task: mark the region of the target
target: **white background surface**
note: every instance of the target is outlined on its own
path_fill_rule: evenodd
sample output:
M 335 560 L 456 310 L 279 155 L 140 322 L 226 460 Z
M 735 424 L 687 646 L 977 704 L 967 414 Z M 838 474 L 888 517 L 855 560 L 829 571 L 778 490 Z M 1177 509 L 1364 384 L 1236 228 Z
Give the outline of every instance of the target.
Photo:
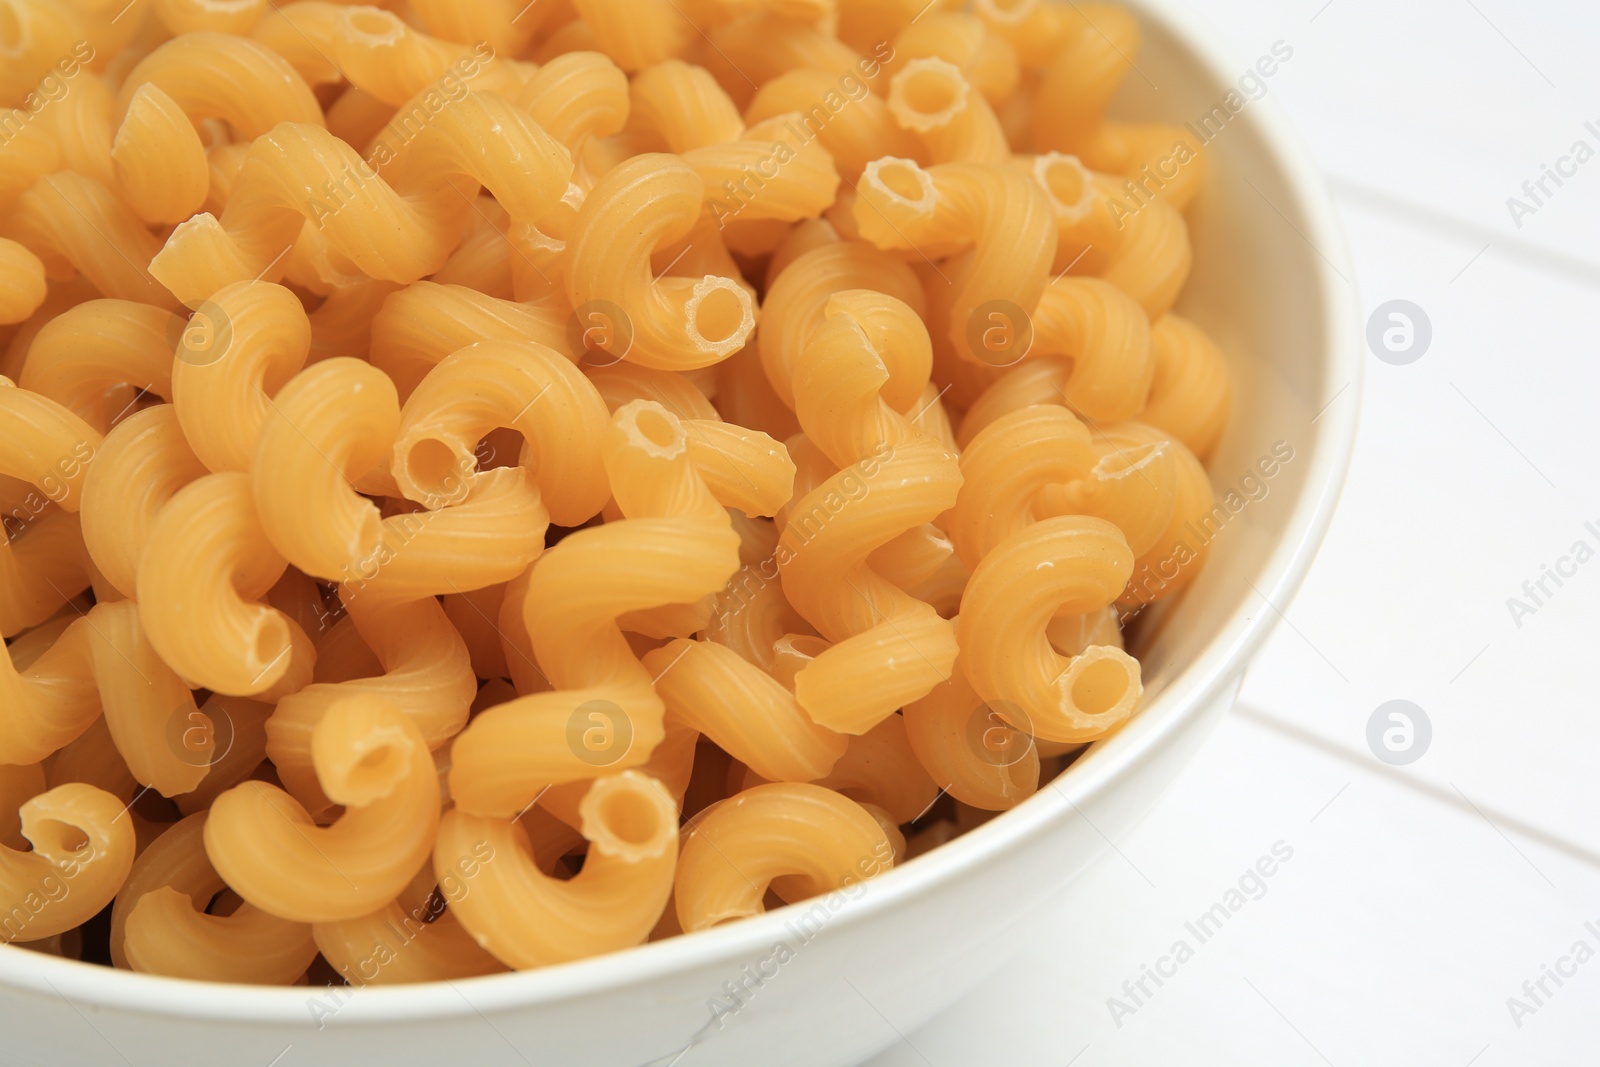
M 1324 167 L 1354 250 L 1363 313 L 1397 297 L 1420 304 L 1432 322 L 1433 344 L 1417 363 L 1394 367 L 1369 356 L 1358 450 L 1343 505 L 1308 581 L 1247 678 L 1240 705 L 1154 813 L 1087 881 L 1076 912 L 1052 916 L 1031 952 L 931 1025 L 904 1035 L 869 1067 L 1109 1067 L 1113 1065 L 1555 1065 L 1600 1063 L 1600 935 L 1600 857 L 1599 718 L 1590 682 L 1600 657 L 1600 558 L 1592 559 L 1518 626 L 1506 602 L 1581 539 L 1600 550 L 1600 479 L 1594 468 L 1600 444 L 1600 156 L 1585 165 L 1517 228 L 1505 201 L 1582 139 L 1600 152 L 1600 66 L 1600 7 L 1590 1 L 1432 0 L 1193 0 L 1243 68 L 1281 39 L 1295 50 L 1267 91 L 1292 116 Z M 1164 953 L 1235 881 L 1279 840 L 1294 853 L 1219 933 L 1117 1025 L 1106 1002 Z M 1413 700 L 1432 720 L 1433 742 L 1417 763 L 1395 769 L 1376 760 L 1366 745 L 1366 720 L 1389 699 Z M 1518 1021 L 1506 1004 L 1582 939 L 1597 953 Z M 1071 985 L 1056 961 L 1070 957 L 1093 981 Z

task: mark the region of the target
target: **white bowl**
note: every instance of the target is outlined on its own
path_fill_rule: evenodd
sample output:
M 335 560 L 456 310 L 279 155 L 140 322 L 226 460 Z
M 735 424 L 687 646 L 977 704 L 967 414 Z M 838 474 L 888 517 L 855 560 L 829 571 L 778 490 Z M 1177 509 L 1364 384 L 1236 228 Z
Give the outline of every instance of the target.
M 855 899 L 838 898 L 816 936 L 803 940 L 792 926 L 804 906 L 686 937 L 546 970 L 445 984 L 338 991 L 225 986 L 147 977 L 13 949 L 0 950 L 0 1015 L 7 1064 L 328 1065 L 376 1062 L 493 1065 L 666 1065 L 844 1065 L 857 1063 L 930 1018 L 999 967 L 1022 944 L 1039 909 L 1073 907 L 1073 877 L 1103 857 L 1157 799 L 1233 700 L 1247 663 L 1304 575 L 1330 520 L 1352 449 L 1362 356 L 1351 269 L 1340 230 L 1317 174 L 1269 94 L 1247 105 L 1210 146 L 1211 178 L 1190 219 L 1197 259 L 1180 308 L 1225 346 L 1236 371 L 1237 397 L 1230 430 L 1210 465 L 1219 491 L 1237 482 L 1282 440 L 1295 454 L 1215 540 L 1207 570 L 1174 610 L 1163 612 L 1143 653 L 1149 697 L 1137 718 L 1022 806 L 862 887 Z M 1146 37 L 1138 73 L 1130 77 L 1118 110 L 1140 118 L 1196 119 L 1221 101 L 1255 57 L 1224 58 L 1177 0 L 1134 0 Z M 744 986 L 741 1009 L 714 1022 L 710 1002 L 731 1003 L 725 983 Z M 782 941 L 794 954 L 778 965 L 772 950 Z

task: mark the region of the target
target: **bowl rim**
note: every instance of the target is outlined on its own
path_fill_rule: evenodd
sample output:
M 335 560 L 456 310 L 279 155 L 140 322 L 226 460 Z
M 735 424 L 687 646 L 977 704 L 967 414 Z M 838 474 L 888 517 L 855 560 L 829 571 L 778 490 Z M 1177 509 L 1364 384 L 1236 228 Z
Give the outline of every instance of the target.
M 1022 804 L 912 861 L 862 884 L 863 893 L 829 922 L 845 930 L 931 891 L 1027 840 L 1106 791 L 1132 767 L 1175 739 L 1183 727 L 1238 678 L 1277 622 L 1277 607 L 1298 590 L 1331 524 L 1353 454 L 1362 388 L 1362 348 L 1353 265 L 1335 207 L 1309 150 L 1273 98 L 1252 100 L 1242 118 L 1256 126 L 1266 153 L 1285 179 L 1317 257 L 1316 267 L 1327 324 L 1327 364 L 1320 387 L 1329 404 L 1312 434 L 1312 464 L 1296 507 L 1260 570 L 1258 590 L 1273 612 L 1243 600 L 1196 658 L 1124 729 Z M 455 1017 L 552 1005 L 653 982 L 666 976 L 724 962 L 731 969 L 768 951 L 793 916 L 787 908 L 721 927 L 552 967 L 455 981 L 379 987 L 270 987 L 216 983 L 138 974 L 27 951 L 0 952 L 0 996 L 29 993 L 165 1019 L 301 1027 L 316 1021 L 306 1006 L 314 997 L 342 997 L 334 1024 L 341 1029 L 406 1022 L 444 1021 Z M 1147 25 L 1158 24 L 1218 84 L 1231 84 L 1240 68 L 1199 17 L 1176 0 L 1122 0 Z

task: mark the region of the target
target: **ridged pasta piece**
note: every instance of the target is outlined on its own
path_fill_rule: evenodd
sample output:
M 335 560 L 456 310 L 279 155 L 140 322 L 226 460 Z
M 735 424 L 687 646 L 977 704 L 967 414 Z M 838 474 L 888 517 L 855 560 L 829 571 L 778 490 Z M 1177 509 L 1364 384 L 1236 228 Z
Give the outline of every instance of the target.
M 1207 459 L 1226 427 L 1232 398 L 1232 386 L 1227 363 L 1215 343 L 1196 324 L 1169 312 L 1152 327 L 1152 346 L 1156 365 L 1148 402 L 1139 420 L 1176 436 L 1199 460 Z
M 977 695 L 959 665 L 948 682 L 941 684 L 921 700 L 907 705 L 903 713 L 905 735 L 922 768 L 958 801 L 985 810 L 1008 810 L 1038 791 L 1041 758 L 1034 739 L 1005 720 Z
M 47 282 L 43 262 L 23 245 L 8 239 L 0 238 L 0 326 L 24 321 L 35 312 L 44 301 L 47 294 Z
M 405 603 L 355 595 L 346 587 L 342 592 L 354 628 L 382 673 L 319 681 L 279 701 L 267 727 L 267 751 L 288 791 L 317 818 L 326 815 L 330 800 L 322 793 L 313 763 L 314 730 L 330 708 L 352 695 L 366 700 L 379 699 L 401 709 L 416 724 L 430 749 L 441 748 L 462 729 L 478 687 L 468 652 L 437 600 L 430 596 Z M 370 665 L 357 647 L 344 663 L 352 670 Z M 325 638 L 318 664 L 327 659 L 329 641 Z M 329 636 L 351 633 L 336 626 Z
M 682 54 L 694 38 L 695 29 L 672 0 L 572 0 L 572 4 L 593 35 L 595 45 L 626 71 L 633 72 Z
M 896 74 L 911 61 L 932 57 L 944 60 L 957 67 L 967 84 L 981 93 L 991 107 L 999 108 L 1016 92 L 1021 78 L 1020 64 L 1015 47 L 1003 36 L 995 33 L 976 15 L 955 11 L 930 10 L 910 23 L 893 40 L 894 56 L 884 64 L 891 74 Z
M 830 320 L 815 334 L 798 365 L 794 382 L 797 412 L 807 435 L 840 471 L 797 502 L 783 529 L 778 559 L 784 590 L 793 606 L 834 644 L 796 677 L 796 698 L 816 722 L 840 732 L 860 734 L 948 677 L 956 655 L 955 630 L 930 607 L 912 598 L 871 569 L 867 557 L 886 543 L 953 507 L 961 481 L 957 458 L 940 443 L 916 430 L 879 395 L 889 378 L 888 363 L 925 365 L 925 357 L 899 357 L 898 350 L 927 351 L 929 340 L 913 309 L 889 297 L 850 291 L 830 302 Z
M 692 932 L 764 912 L 763 895 L 775 879 L 799 875 L 788 882 L 808 896 L 848 888 L 893 866 L 893 847 L 875 819 L 858 804 L 829 789 L 809 784 L 777 783 L 745 790 L 706 813 L 686 836 L 673 889 L 680 928 Z
M 159 405 L 131 415 L 108 434 L 83 483 L 81 519 L 84 545 L 100 572 L 124 597 L 135 597 L 138 565 L 159 512 L 175 493 L 207 472 L 186 441 L 173 405 Z
M 452 95 L 469 81 L 473 89 L 505 93 L 514 90 L 520 81 L 508 62 L 499 61 L 485 40 L 472 45 L 434 38 L 413 28 L 395 14 L 364 5 L 341 5 L 329 28 L 328 53 L 351 84 L 403 111 L 413 98 L 426 91 L 448 90 Z
M 705 638 L 727 647 L 749 662 L 771 674 L 775 661 L 774 644 L 787 634 L 806 634 L 812 627 L 790 604 L 783 591 L 775 556 L 770 555 L 757 563 L 744 565 L 717 596 L 710 621 L 704 633 Z
M 1098 275 L 1139 300 L 1151 322 L 1157 321 L 1169 311 L 1189 276 L 1193 258 L 1186 222 L 1176 208 L 1160 200 L 1150 200 L 1129 213 L 1126 208 L 1119 240 L 1109 253 Z
M 1139 25 L 1131 12 L 1110 3 L 1088 3 L 1060 11 L 1059 46 L 1037 91 L 1034 136 L 1041 148 L 1071 151 L 1090 139 L 1104 121 L 1111 98 L 1133 68 L 1140 41 Z
M 147 268 L 161 244 L 112 190 L 94 178 L 72 171 L 60 171 L 41 177 L 17 199 L 16 208 L 4 226 L 5 235 L 26 247 L 42 261 L 50 278 L 70 277 L 73 270 L 82 274 L 106 297 L 147 303 L 171 310 L 177 306 L 172 296 Z
M 105 791 L 81 783 L 60 785 L 25 802 L 20 809 L 22 835 L 33 845 L 30 853 L 7 848 L 0 849 L 0 942 L 44 939 L 81 925 L 109 903 L 127 876 L 135 856 L 135 836 L 132 820 L 124 817 L 123 803 Z
M 744 133 L 745 123 L 732 100 L 705 68 L 672 58 L 639 71 L 629 83 L 629 110 L 627 126 L 630 133 L 645 140 L 651 150 L 682 154 L 691 150 L 737 140 Z
M 994 421 L 972 439 L 961 455 L 962 484 L 948 528 L 956 550 L 969 569 L 976 567 L 1002 540 L 1044 516 L 1036 511 L 1041 490 L 1089 478 L 1099 458 L 1091 442 L 1089 429 L 1066 409 L 1056 405 L 1025 406 Z
M 0 764 L 36 764 L 81 735 L 100 714 L 100 699 L 92 668 L 89 637 L 90 621 L 76 618 L 38 657 L 24 664 L 14 662 L 15 647 L 0 650 L 0 706 L 6 710 L 0 717 Z
M 1032 314 L 1033 346 L 1028 358 L 1058 357 L 1071 359 L 1071 371 L 1062 387 L 1062 397 L 1068 405 L 1095 421 L 1119 421 L 1135 417 L 1145 406 L 1155 368 L 1149 322 L 1138 302 L 1114 284 L 1095 278 L 1059 277 L 1047 286 Z
M 315 652 L 310 640 L 298 623 L 260 601 L 284 573 L 288 563 L 269 544 L 258 516 L 249 475 L 237 472 L 208 475 L 177 491 L 156 518 L 140 560 L 137 583 L 139 613 L 146 637 L 167 664 L 197 687 L 232 696 L 295 692 L 311 681 Z
M 245 281 L 221 288 L 185 324 L 176 357 L 172 362 L 172 392 L 175 412 L 196 455 L 213 471 L 248 471 L 257 439 L 272 413 L 274 396 L 304 367 L 311 342 L 311 326 L 301 303 L 288 289 L 272 283 Z
M 1030 177 L 1009 164 L 943 163 L 925 170 L 911 161 L 887 157 L 868 166 L 858 186 L 859 198 L 853 210 L 863 236 L 881 249 L 905 249 L 931 258 L 971 249 L 959 262 L 942 269 L 948 275 L 947 338 L 956 355 L 984 363 L 986 353 L 973 349 L 970 329 L 985 305 L 1000 299 L 1029 315 L 1044 292 L 1055 253 L 1056 233 L 1050 199 Z M 929 332 L 938 333 L 937 320 Z
M 200 208 L 211 189 L 211 171 L 200 136 L 181 108 L 155 83 L 145 82 L 131 98 L 109 151 L 125 198 L 138 216 L 151 224 L 171 224 L 183 221 Z
M 904 303 L 920 316 L 927 308 L 921 284 L 906 264 L 861 242 L 828 243 L 798 256 L 770 287 L 763 309 L 763 327 L 758 338 L 761 360 L 774 391 L 790 408 L 794 407 L 793 376 L 806 344 L 826 320 L 826 308 L 835 295 L 844 290 L 873 289 Z M 896 411 L 907 413 L 920 397 L 928 375 L 923 367 L 892 367 L 885 398 Z
M 887 104 L 899 126 L 912 132 L 922 143 L 926 159 L 933 164 L 960 161 L 979 163 L 1008 163 L 1011 152 L 1005 133 L 986 99 L 969 83 L 958 66 L 934 55 L 908 60 L 891 79 Z
M 430 856 L 399 898 L 366 916 L 334 922 L 318 922 L 311 927 L 319 950 L 338 973 L 360 986 L 451 980 L 503 972 L 508 969 L 478 944 L 447 905 L 452 897 L 473 892 L 472 882 L 459 869 L 439 887 Z M 495 853 L 485 841 L 481 852 L 492 860 Z M 474 854 L 472 865 L 481 862 Z
M 479 341 L 527 341 L 562 351 L 566 343 L 566 323 L 570 313 L 564 302 L 527 304 L 495 298 L 461 287 L 422 280 L 389 296 L 373 320 L 371 354 L 373 363 L 392 377 L 402 398 L 407 398 L 429 369 L 450 354 Z
M 124 383 L 167 400 L 172 396 L 173 341 L 182 328 L 183 319 L 161 308 L 123 300 L 91 300 L 69 309 L 50 320 L 34 338 L 18 385 L 57 401 L 104 434 L 119 411 L 107 408 L 107 393 L 110 387 Z
M 410 284 L 443 265 L 472 212 L 476 183 L 487 187 L 515 218 L 537 222 L 566 189 L 573 169 L 568 153 L 514 105 L 493 93 L 468 92 L 424 126 L 377 172 L 350 147 L 316 125 L 283 122 L 254 141 L 220 218 L 202 213 L 180 225 L 151 263 L 151 272 L 184 301 L 202 300 L 232 281 L 281 277 L 280 259 L 308 220 L 351 265 L 373 278 Z M 491 156 L 480 149 L 489 140 L 504 146 Z
M 721 588 L 738 566 L 738 541 L 726 514 L 690 465 L 685 429 L 666 409 L 652 402 L 633 401 L 615 412 L 604 456 L 613 494 L 625 519 L 571 534 L 545 553 L 532 569 L 522 611 L 539 667 L 554 691 L 525 696 L 481 713 L 456 741 L 450 791 L 463 811 L 508 817 L 532 802 L 544 785 L 592 777 L 598 765 L 620 770 L 642 764 L 662 738 L 664 708 L 647 671 L 629 647 L 616 621 L 624 613 L 697 600 Z M 598 718 L 608 730 L 627 730 L 605 736 L 599 749 L 572 738 L 585 737 L 584 724 Z M 622 753 L 610 750 L 625 740 L 629 745 Z
M 290 795 L 265 783 L 246 782 L 217 798 L 206 821 L 204 835 L 207 856 L 226 882 L 247 901 L 275 916 L 304 923 L 335 921 L 366 916 L 397 897 L 433 848 L 440 817 L 439 785 L 428 746 L 414 722 L 381 697 L 354 695 L 330 707 L 313 731 L 312 748 L 317 777 L 327 796 L 346 810 L 331 826 L 320 827 Z
M 849 746 L 829 774 L 815 782 L 863 805 L 870 804 L 886 810 L 897 824 L 909 823 L 925 812 L 937 799 L 944 782 L 935 782 L 917 758 L 908 738 L 908 730 L 903 715 L 893 714 L 864 734 L 850 738 Z
M 766 779 L 773 781 L 813 781 L 826 775 L 846 749 L 846 738 L 814 723 L 794 700 L 794 695 L 759 668 L 718 643 L 678 639 L 642 657 L 668 710 Z
M 593 178 L 584 164 L 584 151 L 593 139 L 609 137 L 622 129 L 630 113 L 630 87 L 627 77 L 608 56 L 595 52 L 582 51 L 563 54 L 544 64 L 513 97 L 551 136 L 568 148 L 579 164 L 575 179 L 585 188 L 592 188 Z M 530 20 L 523 16 L 518 24 Z
M 484 341 L 451 354 L 430 371 L 406 402 L 394 441 L 392 466 L 398 486 L 410 498 L 433 508 L 445 505 L 469 492 L 478 479 L 476 449 L 480 440 L 499 427 L 510 427 L 523 437 L 525 470 L 556 524 L 577 527 L 599 512 L 609 493 L 600 452 L 609 429 L 606 407 L 595 387 L 565 358 L 546 346 L 528 342 Z
M 1119 602 L 1123 607 L 1137 607 L 1177 593 L 1198 575 L 1208 554 L 1209 544 L 1234 513 L 1217 503 L 1204 467 L 1175 436 L 1140 422 L 1127 422 L 1099 429 L 1093 436 L 1101 459 L 1097 468 L 1110 474 L 1104 498 L 1073 502 L 1070 511 L 1093 509 L 1144 535 L 1128 585 Z M 1158 507 L 1141 509 L 1134 502 L 1159 496 L 1163 503 Z
M 473 815 L 459 809 L 445 814 L 434 855 L 435 869 L 441 881 L 475 859 L 480 861 L 469 891 L 451 908 L 477 941 L 508 966 L 527 970 L 642 944 L 660 916 L 671 894 L 678 855 L 677 810 L 671 797 L 658 780 L 636 770 L 599 778 L 589 787 L 579 807 L 583 837 L 590 843 L 581 872 L 564 882 L 542 872 L 525 830 L 514 820 Z M 477 852 L 487 845 L 493 858 L 484 861 Z
M 1133 714 L 1142 691 L 1139 663 L 1119 648 L 1093 646 L 1070 660 L 1056 653 L 1045 632 L 1053 615 L 1084 614 L 1101 609 L 1123 594 L 1135 561 L 1120 531 L 1108 521 L 1086 516 L 1070 516 L 1037 522 L 1003 540 L 974 570 L 962 600 L 957 626 L 961 641 L 961 663 L 976 693 L 1010 724 L 1028 734 L 1053 741 L 1086 741 L 1103 736 Z
M 772 515 L 792 498 L 794 467 L 783 444 L 766 434 L 724 421 L 718 411 L 686 377 L 622 362 L 589 372 L 588 378 L 599 390 L 607 407 L 613 411 L 632 400 L 650 400 L 662 404 L 684 425 L 691 463 L 719 502 L 748 516 Z
M 318 952 L 308 925 L 276 917 L 246 902 L 228 915 L 206 913 L 209 902 L 226 887 L 205 853 L 204 834 L 207 812 L 198 812 L 174 824 L 139 855 L 114 905 L 112 923 L 113 962 L 136 971 L 188 979 L 270 985 L 292 985 L 305 971 Z
M 357 493 L 352 484 L 367 475 L 388 456 L 399 422 L 399 402 L 392 383 L 381 371 L 353 358 L 334 358 L 308 367 L 285 385 L 272 402 L 255 444 L 251 476 L 261 523 L 274 547 L 303 573 L 332 581 L 350 580 L 360 573 L 361 561 L 371 559 L 383 543 L 383 530 L 377 506 Z
M 0 474 L 27 481 L 41 491 L 48 500 L 74 513 L 80 509 L 83 480 L 103 443 L 103 435 L 59 402 L 0 378 Z
M 168 797 L 191 791 L 202 781 L 215 749 L 214 725 L 196 706 L 188 685 L 160 658 L 141 626 L 139 606 L 131 600 L 97 604 L 87 617 L 94 675 L 110 734 L 136 780 Z M 191 743 L 179 743 L 186 729 L 199 729 Z
M 659 369 L 681 371 L 716 364 L 743 346 L 756 325 L 754 299 L 732 278 L 708 275 L 700 279 L 654 276 L 650 255 L 658 246 L 682 238 L 697 224 L 706 192 L 704 182 L 682 159 L 660 154 L 637 155 L 606 175 L 584 201 L 577 220 L 578 235 L 568 248 L 567 295 L 574 309 L 594 305 L 620 308 L 627 326 L 603 348 L 614 356 Z
M 840 75 L 823 69 L 801 68 L 783 74 L 765 83 L 745 110 L 744 121 L 753 126 L 768 120 L 784 118 L 786 128 L 813 136 L 831 156 L 843 181 L 854 184 L 867 164 L 886 154 L 915 159 L 925 151 L 918 140 L 896 122 L 888 104 L 852 75 L 852 81 L 842 83 Z

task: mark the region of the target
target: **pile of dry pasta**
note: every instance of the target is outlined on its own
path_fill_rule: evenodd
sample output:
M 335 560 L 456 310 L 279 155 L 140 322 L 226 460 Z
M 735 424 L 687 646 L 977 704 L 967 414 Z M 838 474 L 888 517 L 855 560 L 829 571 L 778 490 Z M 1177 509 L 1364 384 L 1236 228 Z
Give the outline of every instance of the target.
M 383 8 L 307 0 L 11 0 L 0 55 L 0 633 L 0 941 L 148 973 L 247 983 L 407 983 L 545 966 L 706 927 L 850 887 L 1019 803 L 1137 710 L 1141 670 L 1120 636 L 1126 616 L 1185 587 L 1204 560 L 1189 532 L 1214 506 L 1202 461 L 1224 428 L 1231 392 L 1223 357 L 1199 329 L 1170 311 L 1192 264 L 1184 211 L 1202 184 L 1203 149 L 1187 129 L 1104 117 L 1138 50 L 1138 25 L 1120 7 L 1018 0 L 400 0 Z

